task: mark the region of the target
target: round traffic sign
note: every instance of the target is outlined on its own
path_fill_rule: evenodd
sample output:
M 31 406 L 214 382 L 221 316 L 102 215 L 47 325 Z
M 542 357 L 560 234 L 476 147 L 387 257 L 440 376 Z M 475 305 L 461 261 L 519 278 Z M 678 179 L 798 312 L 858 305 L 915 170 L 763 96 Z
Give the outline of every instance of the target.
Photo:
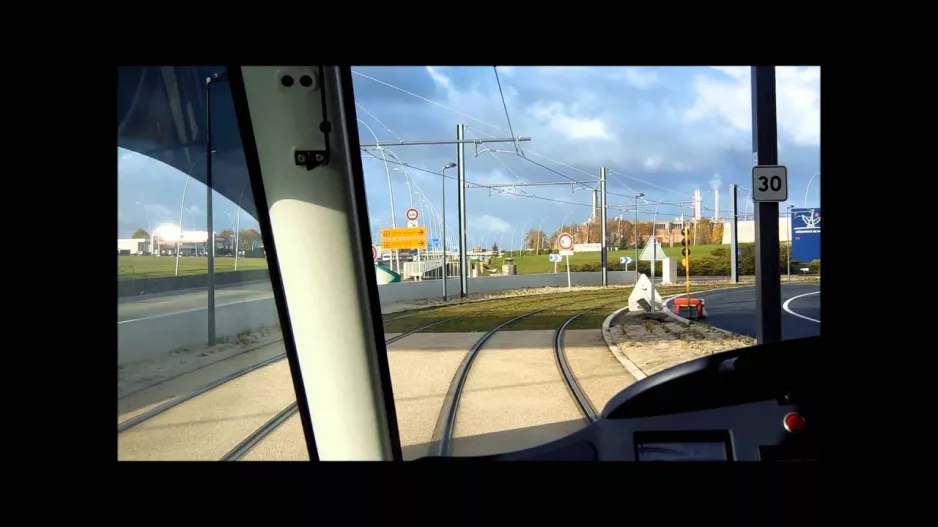
M 563 250 L 569 250 L 573 248 L 574 242 L 573 238 L 570 234 L 566 233 L 561 233 L 558 239 L 559 248 Z
M 405 215 L 407 219 L 413 221 L 417 220 L 419 216 L 419 211 L 415 208 L 410 208 L 406 211 Z
M 372 250 L 373 260 L 376 261 L 378 260 L 379 253 L 378 248 L 374 245 L 372 245 Z

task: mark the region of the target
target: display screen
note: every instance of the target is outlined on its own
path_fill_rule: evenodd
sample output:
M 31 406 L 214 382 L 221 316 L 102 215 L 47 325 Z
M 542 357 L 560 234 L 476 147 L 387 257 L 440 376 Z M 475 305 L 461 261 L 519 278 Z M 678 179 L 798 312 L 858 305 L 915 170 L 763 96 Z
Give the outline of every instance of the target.
M 635 433 L 634 440 L 636 461 L 733 461 L 731 437 L 727 430 L 684 430 L 682 431 L 640 431 Z
M 724 442 L 671 442 L 667 443 L 658 442 L 637 444 L 637 461 L 728 461 L 727 446 Z

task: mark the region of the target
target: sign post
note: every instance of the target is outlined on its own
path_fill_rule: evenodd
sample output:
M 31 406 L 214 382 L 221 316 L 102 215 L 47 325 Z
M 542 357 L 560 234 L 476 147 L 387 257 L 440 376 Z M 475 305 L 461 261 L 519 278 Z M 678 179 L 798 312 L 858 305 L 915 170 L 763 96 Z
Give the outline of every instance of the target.
M 639 258 L 642 261 L 651 261 L 651 269 L 650 278 L 652 299 L 654 299 L 655 291 L 655 261 L 662 260 L 666 257 L 663 249 L 659 252 L 660 244 L 653 232 L 649 238 Z M 652 301 L 652 311 L 656 310 L 655 309 L 654 301 Z
M 620 257 L 620 263 L 625 265 L 625 271 L 628 271 L 628 264 L 632 262 L 632 258 L 625 256 L 627 257 Z
M 569 260 L 570 255 L 574 254 L 574 238 L 568 233 L 565 232 L 560 234 L 558 238 L 559 254 L 565 257 L 566 261 L 566 265 L 568 288 L 572 288 Z
M 553 263 L 554 265 L 554 274 L 558 273 L 557 272 L 557 265 L 562 259 L 561 255 L 560 254 L 552 253 L 554 254 L 549 254 L 548 257 L 549 261 Z

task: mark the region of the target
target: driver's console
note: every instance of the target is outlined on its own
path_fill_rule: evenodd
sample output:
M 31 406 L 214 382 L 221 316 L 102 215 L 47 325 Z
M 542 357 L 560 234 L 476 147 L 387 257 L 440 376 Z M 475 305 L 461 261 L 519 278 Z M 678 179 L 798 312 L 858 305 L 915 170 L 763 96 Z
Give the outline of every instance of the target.
M 698 359 L 655 374 L 628 387 L 609 402 L 598 421 L 567 437 L 535 448 L 493 456 L 460 459 L 512 460 L 626 461 L 774 461 L 819 460 L 823 420 L 823 406 L 820 383 L 822 359 L 821 336 L 735 350 Z

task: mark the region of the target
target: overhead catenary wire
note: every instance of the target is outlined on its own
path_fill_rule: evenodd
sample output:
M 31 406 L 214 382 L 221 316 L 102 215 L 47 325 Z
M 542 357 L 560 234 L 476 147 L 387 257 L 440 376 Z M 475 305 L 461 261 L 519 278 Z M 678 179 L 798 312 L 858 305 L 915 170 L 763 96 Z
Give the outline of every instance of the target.
M 511 137 L 515 137 L 512 126 L 504 94 L 498 73 L 497 66 L 493 66 L 493 69 L 502 103 Z M 524 156 L 517 142 L 513 143 L 516 153 L 523 158 Z
M 416 98 L 461 116 L 472 121 L 500 131 L 510 132 L 514 137 L 510 122 L 508 130 L 446 105 L 360 72 L 353 71 L 354 74 Z M 644 179 L 619 172 L 615 170 L 609 170 L 609 174 L 613 180 L 630 191 L 637 194 L 635 190 L 625 183 L 619 177 L 630 179 L 660 190 L 677 194 L 683 197 L 690 197 L 691 195 L 677 190 L 650 182 Z M 466 181 L 474 188 L 484 188 L 493 190 L 497 193 L 563 203 L 568 203 L 586 207 L 592 205 L 536 196 L 528 196 L 506 191 L 500 191 L 490 185 L 485 185 Z M 584 170 L 557 160 L 533 150 L 527 149 L 527 153 L 544 159 L 559 166 L 575 171 L 587 176 L 593 181 L 598 181 L 598 176 Z M 523 155 L 516 155 L 523 160 L 566 179 L 572 183 L 580 184 L 588 188 L 587 184 L 531 159 Z M 467 126 L 466 130 L 491 138 L 495 138 L 493 134 Z M 367 113 L 399 140 L 402 140 L 371 113 L 362 108 Z M 407 167 L 424 172 L 442 176 L 442 174 L 416 167 L 409 164 L 403 164 Z M 498 156 L 495 156 L 518 180 L 525 181 L 501 160 Z M 607 195 L 615 195 L 623 197 L 631 197 L 612 191 L 607 191 Z M 714 212 L 711 208 L 702 205 L 700 209 Z M 506 119 L 510 121 L 507 111 L 507 105 L 503 104 L 503 108 L 506 112 Z M 743 185 L 737 185 L 741 190 L 748 190 Z M 719 214 L 729 213 L 729 211 L 719 210 Z M 525 184 L 511 185 L 517 187 L 527 186 Z M 503 96 L 499 79 L 500 95 Z M 651 214 L 651 212 L 638 212 L 642 214 Z M 451 176 L 444 176 L 451 179 L 457 179 Z M 664 203 L 663 206 L 673 206 Z

